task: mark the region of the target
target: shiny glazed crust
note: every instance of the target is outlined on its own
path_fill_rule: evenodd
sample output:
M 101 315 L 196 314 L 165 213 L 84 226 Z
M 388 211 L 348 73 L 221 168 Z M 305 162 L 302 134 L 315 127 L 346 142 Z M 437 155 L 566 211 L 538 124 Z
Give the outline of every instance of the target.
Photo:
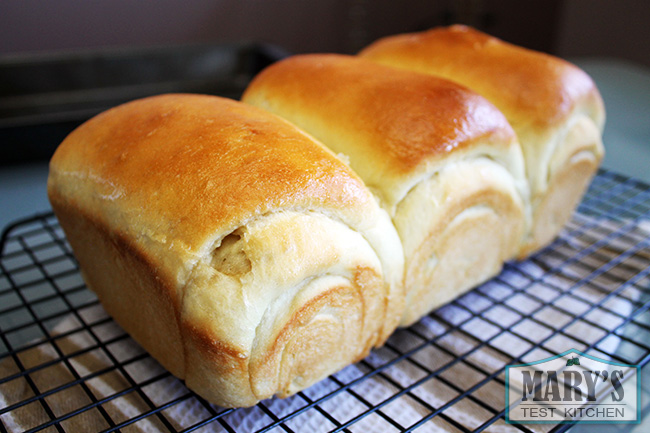
M 222 406 L 249 406 L 274 395 L 288 396 L 366 355 L 371 348 L 382 344 L 398 324 L 403 308 L 403 253 L 395 229 L 359 178 L 329 151 L 286 121 L 251 106 L 218 97 L 194 95 L 164 95 L 131 102 L 102 113 L 78 128 L 60 146 L 51 160 L 48 187 L 50 201 L 78 260 L 86 283 L 96 293 L 109 313 L 159 362 L 207 400 Z
M 533 222 L 520 253 L 522 257 L 548 244 L 558 233 L 569 219 L 601 161 L 604 153 L 601 137 L 605 116 L 603 102 L 597 89 L 590 77 L 577 67 L 561 59 L 510 44 L 465 26 L 457 25 L 418 33 L 390 36 L 376 41 L 360 52 L 360 56 L 383 64 L 424 73 L 453 80 L 482 94 L 504 113 L 516 132 L 523 149 L 531 192 L 531 210 Z
M 429 311 L 499 272 L 504 261 L 512 258 L 518 250 L 526 225 L 525 204 L 527 193 L 522 154 L 514 133 L 504 117 L 492 104 L 474 92 L 449 81 L 384 66 L 353 56 L 320 54 L 295 56 L 270 66 L 255 77 L 243 95 L 242 100 L 282 116 L 318 139 L 350 164 L 375 194 L 392 219 L 404 247 L 406 306 L 401 325 L 411 324 Z

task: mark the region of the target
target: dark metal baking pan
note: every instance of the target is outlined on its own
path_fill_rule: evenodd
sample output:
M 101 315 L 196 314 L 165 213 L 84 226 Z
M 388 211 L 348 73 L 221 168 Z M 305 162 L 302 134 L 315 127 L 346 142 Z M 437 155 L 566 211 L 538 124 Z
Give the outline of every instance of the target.
M 283 49 L 272 45 L 255 43 L 205 44 L 200 45 L 96 50 L 92 51 L 6 56 L 0 58 L 0 164 L 5 164 L 48 159 L 56 147 L 70 131 L 93 115 L 123 102 L 160 93 L 181 92 L 212 94 L 238 99 L 252 77 L 266 66 L 288 55 Z

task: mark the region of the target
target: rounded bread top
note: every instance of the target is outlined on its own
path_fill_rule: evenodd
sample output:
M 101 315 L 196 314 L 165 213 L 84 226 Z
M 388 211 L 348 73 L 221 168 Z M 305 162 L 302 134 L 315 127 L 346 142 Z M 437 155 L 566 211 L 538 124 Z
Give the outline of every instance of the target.
M 508 149 L 516 139 L 512 129 L 503 115 L 489 102 L 475 92 L 450 81 L 382 65 L 358 57 L 334 54 L 308 54 L 289 57 L 266 68 L 253 80 L 243 96 L 243 100 L 267 109 L 288 119 L 306 130 L 335 151 L 363 159 L 363 164 L 352 161 L 352 165 L 368 183 L 368 177 L 361 171 L 375 169 L 383 175 L 401 178 L 424 172 L 456 152 L 470 151 L 475 143 L 493 142 L 495 151 Z M 354 143 L 354 149 L 341 142 Z
M 134 236 L 146 236 L 162 243 L 170 241 L 182 244 L 186 252 L 195 252 L 254 218 L 270 212 L 286 209 L 318 210 L 337 217 L 352 225 L 359 224 L 374 204 L 372 196 L 358 177 L 331 152 L 294 126 L 276 116 L 254 107 L 221 97 L 201 95 L 171 94 L 146 98 L 121 105 L 98 115 L 75 130 L 60 145 L 51 161 L 49 188 L 115 227 L 131 231 Z
M 556 125 L 564 121 L 579 103 L 586 103 L 586 109 L 600 128 L 604 121 L 604 110 L 599 92 L 591 78 L 582 70 L 569 62 L 550 55 L 511 44 L 466 26 L 456 25 L 437 28 L 422 32 L 389 36 L 378 40 L 361 51 L 358 55 L 383 63 L 441 76 L 458 82 L 471 88 L 486 97 L 505 113 L 515 130 L 521 127 L 543 128 Z

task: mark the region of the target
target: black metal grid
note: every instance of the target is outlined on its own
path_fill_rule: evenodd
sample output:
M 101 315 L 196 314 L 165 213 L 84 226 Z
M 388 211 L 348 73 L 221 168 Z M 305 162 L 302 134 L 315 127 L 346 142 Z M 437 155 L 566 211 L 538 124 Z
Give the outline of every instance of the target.
M 2 233 L 0 263 L 0 430 L 87 431 L 339 431 L 488 431 L 495 428 L 522 431 L 564 431 L 568 425 L 507 425 L 504 420 L 505 366 L 542 359 L 573 348 L 595 356 L 623 363 L 645 365 L 650 359 L 650 186 L 607 171 L 600 171 L 569 225 L 554 244 L 525 261 L 507 264 L 501 275 L 434 312 L 410 328 L 398 330 L 381 349 L 374 350 L 367 358 L 288 399 L 267 400 L 252 408 L 232 410 L 215 407 L 189 391 L 142 350 L 109 318 L 81 279 L 75 259 L 53 214 L 40 215 L 12 224 Z

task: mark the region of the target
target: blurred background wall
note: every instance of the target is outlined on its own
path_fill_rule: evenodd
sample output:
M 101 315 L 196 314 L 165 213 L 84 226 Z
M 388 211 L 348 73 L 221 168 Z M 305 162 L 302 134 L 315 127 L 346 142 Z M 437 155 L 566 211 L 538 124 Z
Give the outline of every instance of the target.
M 1 0 L 0 5 L 0 54 L 81 49 L 102 47 L 143 46 L 241 40 L 272 42 L 294 53 L 322 51 L 352 53 L 378 37 L 393 33 L 426 29 L 434 26 L 455 23 L 469 24 L 514 43 L 568 57 L 584 55 L 595 56 L 611 56 L 650 66 L 650 0 L 407 0 L 398 2 L 390 0 L 72 0 Z

